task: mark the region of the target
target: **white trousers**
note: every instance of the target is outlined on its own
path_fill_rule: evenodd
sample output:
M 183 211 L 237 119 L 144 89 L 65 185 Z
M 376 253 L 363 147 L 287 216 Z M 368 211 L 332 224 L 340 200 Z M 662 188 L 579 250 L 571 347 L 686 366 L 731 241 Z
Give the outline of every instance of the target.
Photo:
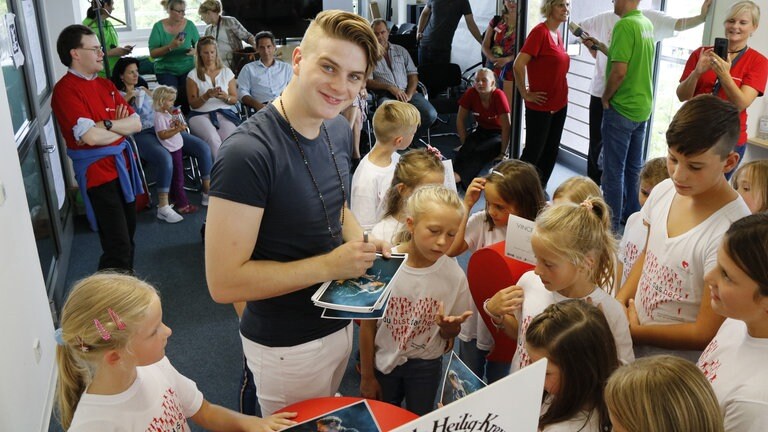
M 215 163 L 219 148 L 224 140 L 234 132 L 237 126 L 221 114 L 217 113 L 216 115 L 218 119 L 220 128 L 216 129 L 211 122 L 207 114 L 195 116 L 189 119 L 189 123 L 190 131 L 195 135 L 207 142 L 211 150 L 212 161 Z
M 241 335 L 244 353 L 249 367 L 253 374 L 259 403 L 263 417 L 267 417 L 285 406 L 311 398 L 332 396 L 337 392 L 346 368 L 352 347 L 353 329 L 351 324 L 342 329 L 322 338 L 291 347 L 268 347 L 254 342 Z

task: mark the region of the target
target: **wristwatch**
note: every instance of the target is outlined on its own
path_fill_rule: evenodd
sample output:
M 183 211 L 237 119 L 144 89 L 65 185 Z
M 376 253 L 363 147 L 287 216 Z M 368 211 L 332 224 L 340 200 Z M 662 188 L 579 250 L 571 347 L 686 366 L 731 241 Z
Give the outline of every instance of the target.
M 113 125 L 111 121 L 107 119 L 108 120 L 104 120 L 103 122 L 106 130 L 110 131 Z

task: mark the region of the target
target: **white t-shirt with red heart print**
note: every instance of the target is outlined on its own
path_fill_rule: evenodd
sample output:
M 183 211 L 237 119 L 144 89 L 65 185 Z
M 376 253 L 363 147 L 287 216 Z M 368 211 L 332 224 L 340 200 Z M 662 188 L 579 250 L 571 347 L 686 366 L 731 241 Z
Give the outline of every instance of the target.
M 393 286 L 386 312 L 383 318 L 377 322 L 377 330 L 375 338 L 375 366 L 381 373 L 388 374 L 396 367 L 405 363 L 411 358 L 418 359 L 435 359 L 444 354 L 449 342 L 441 337 L 435 319 L 442 301 L 446 315 L 459 315 L 469 310 L 470 298 L 466 276 L 454 258 L 443 256 L 431 266 L 424 268 L 413 268 L 404 263 Z

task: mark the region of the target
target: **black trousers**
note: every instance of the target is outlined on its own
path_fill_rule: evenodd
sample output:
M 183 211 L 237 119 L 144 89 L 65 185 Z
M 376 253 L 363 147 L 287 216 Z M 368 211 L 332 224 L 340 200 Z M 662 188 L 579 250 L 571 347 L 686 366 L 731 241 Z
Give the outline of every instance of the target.
M 560 110 L 553 113 L 548 111 L 537 111 L 530 109 L 526 109 L 525 119 L 526 127 L 526 138 L 525 147 L 521 155 L 520 159 L 537 167 L 541 178 L 542 187 L 546 190 L 547 183 L 555 166 L 567 113 L 567 105 Z
M 486 164 L 492 161 L 500 154 L 501 148 L 501 136 L 499 131 L 478 128 L 467 136 L 464 143 L 454 159 L 454 170 L 460 177 L 465 190 Z
M 597 185 L 601 184 L 602 171 L 598 163 L 602 148 L 602 136 L 601 129 L 603 114 L 603 107 L 601 97 L 591 96 L 589 108 L 589 147 L 587 161 L 587 174 Z
M 135 201 L 126 204 L 118 179 L 89 189 L 88 194 L 96 218 L 102 251 L 98 266 L 98 270 L 111 269 L 129 273 L 133 272 L 134 251 L 135 247 L 133 240 L 136 226 L 136 216 Z

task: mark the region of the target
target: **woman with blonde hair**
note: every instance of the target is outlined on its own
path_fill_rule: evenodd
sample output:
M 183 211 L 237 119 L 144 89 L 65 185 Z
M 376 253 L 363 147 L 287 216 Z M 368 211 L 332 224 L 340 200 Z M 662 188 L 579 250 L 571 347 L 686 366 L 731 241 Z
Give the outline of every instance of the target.
M 620 368 L 608 379 L 604 394 L 614 432 L 674 432 L 678 431 L 723 432 L 723 418 L 716 398 L 711 386 L 702 373 L 693 363 L 678 357 L 664 355 L 643 358 Z
M 762 54 L 747 45 L 750 39 L 759 26 L 760 8 L 755 2 L 748 0 L 733 3 L 724 22 L 724 35 L 728 42 L 726 58 L 722 58 L 715 53 L 713 47 L 707 46 L 701 47 L 692 52 L 686 64 L 677 89 L 678 100 L 686 101 L 700 94 L 713 94 L 736 105 L 740 112 L 741 132 L 734 150 L 743 158 L 747 136 L 747 110 L 757 97 L 764 93 L 768 76 L 768 59 Z
M 205 0 L 200 5 L 198 12 L 201 18 L 207 25 L 204 32 L 204 36 L 212 36 L 217 43 L 219 48 L 219 55 L 230 68 L 234 70 L 233 59 L 233 53 L 243 50 L 242 42 L 246 42 L 250 45 L 255 47 L 256 41 L 253 34 L 247 31 L 243 25 L 234 17 L 222 15 L 222 6 L 219 0 Z
M 526 143 L 520 159 L 533 164 L 539 169 L 543 188 L 545 189 L 556 162 L 567 112 L 568 100 L 568 90 L 567 75 L 570 63 L 570 57 L 566 51 L 564 41 L 559 29 L 568 21 L 570 5 L 568 0 L 543 0 L 540 11 L 545 20 L 534 27 L 528 35 L 513 64 L 515 84 L 525 104 Z
M 213 161 L 215 161 L 220 147 L 223 140 L 233 133 L 240 121 L 234 106 L 237 102 L 237 84 L 233 71 L 224 65 L 218 53 L 218 46 L 212 35 L 201 38 L 196 48 L 197 55 L 194 69 L 188 73 L 186 83 L 187 96 L 191 110 L 189 114 L 189 125 L 192 133 L 206 141 L 210 147 Z

